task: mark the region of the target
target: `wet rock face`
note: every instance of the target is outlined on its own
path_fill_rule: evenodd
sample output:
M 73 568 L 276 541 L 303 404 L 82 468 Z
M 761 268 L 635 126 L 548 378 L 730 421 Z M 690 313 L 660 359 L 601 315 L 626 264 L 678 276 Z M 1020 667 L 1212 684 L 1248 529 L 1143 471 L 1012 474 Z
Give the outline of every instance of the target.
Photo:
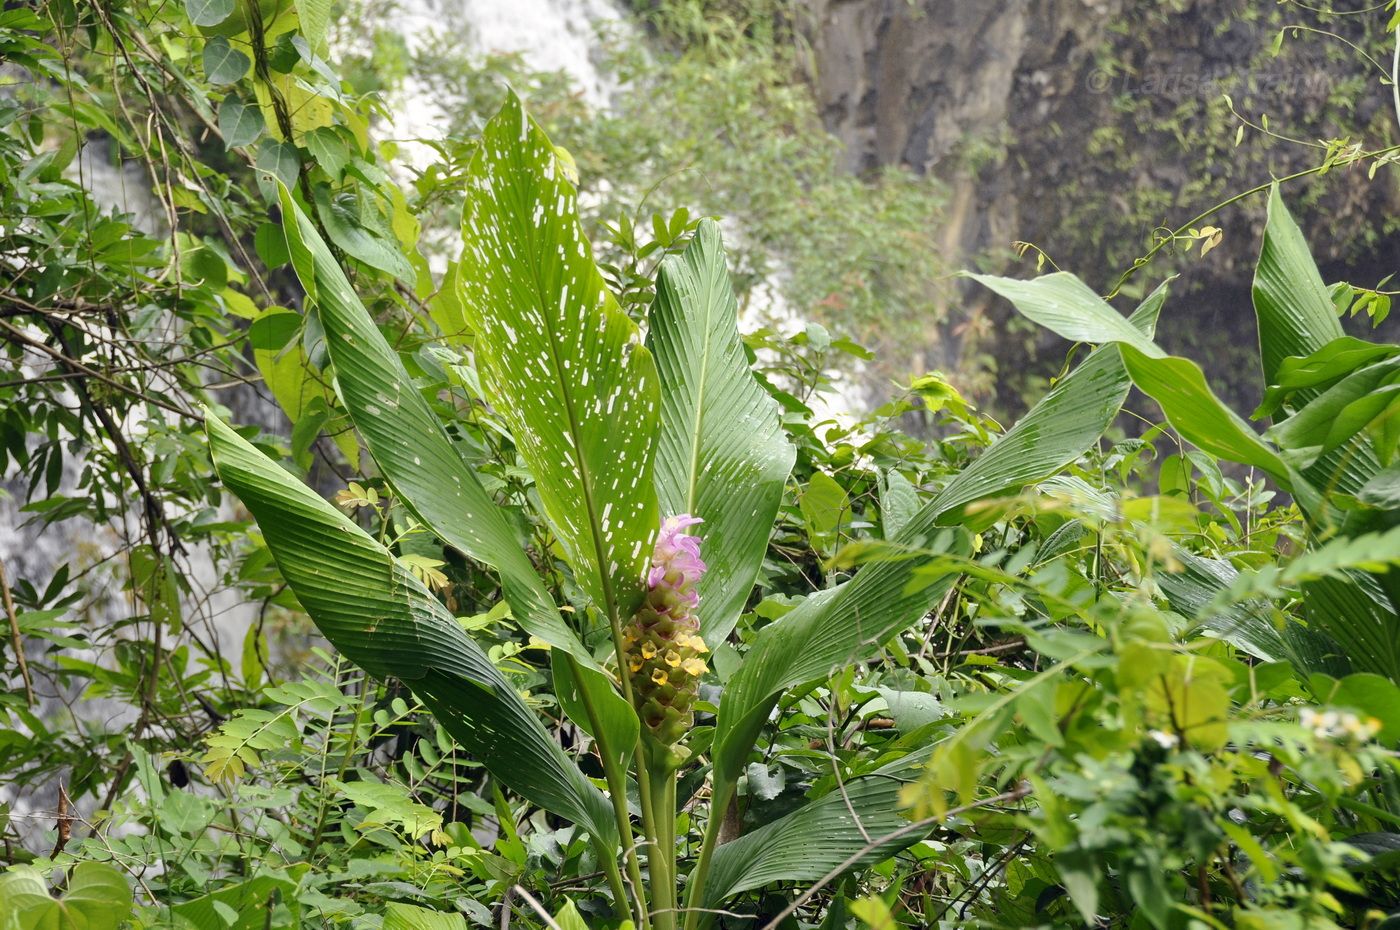
M 1018 82 L 1057 91 L 1099 41 L 1112 17 L 1121 10 L 1121 0 L 854 0 L 808 0 L 803 27 L 812 48 L 812 75 L 828 127 L 848 144 L 849 166 L 859 172 L 898 163 L 923 172 L 936 172 L 943 160 L 980 127 L 994 131 L 1019 114 L 1013 112 Z
M 1182 223 L 1227 197 L 1320 163 L 1322 150 L 1248 129 L 1239 145 L 1225 95 L 1254 123 L 1267 113 L 1273 130 L 1305 141 L 1346 136 L 1374 149 L 1400 140 L 1388 89 L 1346 43 L 1306 34 L 1288 37 L 1277 57 L 1271 49 L 1282 25 L 1306 21 L 1307 11 L 1239 0 L 805 0 L 796 26 L 805 40 L 807 72 L 828 128 L 846 143 L 850 169 L 863 173 L 896 164 L 937 178 L 949 188 L 948 209 L 939 231 L 949 265 L 978 264 L 1028 276 L 1035 265 L 1011 260 L 1013 242 L 1028 241 L 1103 292 L 1151 245 L 1154 225 Z M 1223 244 L 1202 261 L 1194 253 L 1163 256 L 1141 277 L 1146 285 L 1181 271 L 1169 324 L 1159 334 L 1168 348 L 1197 357 L 1242 407 L 1257 401 L 1257 366 L 1247 356 L 1255 337 L 1250 284 L 1267 202 L 1258 196 L 1208 220 L 1226 231 Z M 1400 174 L 1392 170 L 1368 184 L 1363 166 L 1293 184 L 1285 191 L 1328 281 L 1346 279 L 1367 287 L 1400 268 Z M 1384 34 L 1386 17 L 1378 14 L 1313 22 L 1389 62 L 1394 38 Z M 1038 348 L 997 349 L 1002 372 L 1037 372 L 1036 359 L 1060 358 L 1060 343 L 1042 335 Z M 1003 312 L 978 291 L 963 291 L 960 308 L 1000 320 Z

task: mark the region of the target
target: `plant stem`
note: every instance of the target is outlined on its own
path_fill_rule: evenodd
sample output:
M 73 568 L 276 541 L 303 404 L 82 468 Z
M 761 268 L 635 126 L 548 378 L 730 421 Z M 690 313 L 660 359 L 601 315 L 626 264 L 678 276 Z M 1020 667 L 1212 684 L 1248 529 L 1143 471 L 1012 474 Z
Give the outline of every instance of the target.
M 651 767 L 652 788 L 649 792 L 652 806 L 653 836 L 653 848 L 648 858 L 651 872 L 652 900 L 655 911 L 653 923 L 656 930 L 675 930 L 677 914 L 677 892 L 675 842 L 675 810 L 676 768 L 658 763 Z
M 709 814 L 697 862 L 689 878 L 686 897 L 686 913 L 684 923 L 685 930 L 697 930 L 702 914 L 702 897 L 707 880 L 713 853 L 717 845 L 725 814 L 733 794 L 734 785 L 718 778 L 712 785 Z
M 665 871 L 658 839 L 658 829 L 655 815 L 653 786 L 646 760 L 646 748 L 639 736 L 636 752 L 637 770 L 637 781 L 642 819 L 643 832 L 647 849 L 648 872 L 652 891 L 651 900 L 653 908 L 660 907 L 660 902 L 657 896 L 660 889 L 664 888 L 664 882 L 658 879 L 658 870 Z
M 599 747 L 599 754 L 604 770 L 630 880 L 634 889 L 638 927 L 648 930 L 650 924 L 638 853 L 633 837 L 627 803 L 626 772 L 617 764 L 589 692 L 582 685 L 582 671 L 576 657 L 565 654 L 575 679 L 579 684 L 577 689 L 593 730 L 593 736 Z M 619 873 L 617 886 L 613 890 L 619 907 L 630 907 L 630 902 Z M 599 852 L 605 871 L 618 872 L 616 862 L 611 860 L 611 850 L 606 857 Z
M 611 891 L 621 908 L 629 908 L 627 890 L 622 878 L 617 862 L 613 855 L 614 850 L 610 849 L 603 841 L 595 838 L 595 852 L 606 876 Z M 639 897 L 640 926 L 645 930 L 649 926 L 646 920 L 646 908 Z

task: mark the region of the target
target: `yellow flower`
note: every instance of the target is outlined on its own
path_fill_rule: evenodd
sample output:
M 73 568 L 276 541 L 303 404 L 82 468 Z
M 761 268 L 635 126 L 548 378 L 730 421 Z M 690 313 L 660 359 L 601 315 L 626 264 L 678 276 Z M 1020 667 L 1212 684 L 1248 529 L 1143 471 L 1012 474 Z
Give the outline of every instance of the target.
M 680 667 L 682 660 L 681 655 L 674 650 L 668 650 L 664 658 L 665 663 L 672 668 Z
M 668 676 L 664 669 L 657 668 L 652 671 L 651 680 L 658 685 L 665 685 L 668 681 Z
M 685 672 L 694 678 L 698 678 L 704 675 L 707 670 L 705 663 L 701 660 L 697 658 L 692 658 L 685 661 L 684 666 Z

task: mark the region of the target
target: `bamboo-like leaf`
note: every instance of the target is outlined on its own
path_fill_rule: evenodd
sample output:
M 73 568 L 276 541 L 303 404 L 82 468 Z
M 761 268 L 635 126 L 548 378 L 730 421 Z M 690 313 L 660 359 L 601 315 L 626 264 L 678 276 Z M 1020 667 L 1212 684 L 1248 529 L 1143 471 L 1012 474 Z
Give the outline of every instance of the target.
M 281 193 L 284 228 L 291 256 L 325 331 L 327 350 L 335 368 L 335 388 L 381 471 L 409 510 L 438 536 L 469 557 L 496 568 L 500 572 L 504 594 L 518 623 L 528 632 L 590 664 L 594 660 L 564 621 L 502 511 L 460 456 L 440 422 L 369 315 L 315 227 L 283 187 Z
M 488 396 L 507 425 L 535 480 L 545 514 L 583 588 L 601 608 L 627 614 L 636 601 L 659 518 L 652 473 L 657 431 L 658 391 L 655 366 L 634 325 L 606 289 L 576 214 L 576 192 L 558 161 L 554 148 L 513 94 L 486 127 L 470 168 L 463 214 L 464 249 L 458 269 L 465 318 L 476 336 L 475 351 Z
M 689 513 L 703 518 L 702 557 L 709 568 L 699 584 L 702 633 L 712 645 L 723 641 L 736 623 L 759 570 L 786 480 L 795 460 L 795 450 L 783 433 L 776 402 L 760 387 L 748 365 L 737 327 L 738 314 L 718 225 L 709 219 L 702 221 L 684 254 L 668 257 L 660 266 L 647 343 L 655 358 L 661 382 L 661 424 L 656 463 L 657 488 L 662 509 L 668 514 Z
M 610 804 L 556 744 L 518 694 L 440 602 L 379 543 L 206 410 L 207 430 L 218 475 L 254 515 L 282 574 L 317 627 L 335 647 L 374 676 L 401 678 L 463 747 L 520 796 L 583 827 L 604 843 L 616 845 L 617 835 Z

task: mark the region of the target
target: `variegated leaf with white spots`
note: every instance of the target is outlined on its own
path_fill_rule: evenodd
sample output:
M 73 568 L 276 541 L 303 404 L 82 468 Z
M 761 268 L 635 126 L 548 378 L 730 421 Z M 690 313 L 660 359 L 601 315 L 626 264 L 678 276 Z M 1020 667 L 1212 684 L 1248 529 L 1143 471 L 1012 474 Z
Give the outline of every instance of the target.
M 464 248 L 459 268 L 463 311 L 476 339 L 475 352 L 488 397 L 509 426 L 520 453 L 534 477 L 546 517 L 582 587 L 602 609 L 629 613 L 641 591 L 641 581 L 658 521 L 653 462 L 658 426 L 657 370 L 635 327 L 606 288 L 576 214 L 576 190 L 565 176 L 552 144 L 513 94 L 487 127 L 470 167 L 463 217 Z

